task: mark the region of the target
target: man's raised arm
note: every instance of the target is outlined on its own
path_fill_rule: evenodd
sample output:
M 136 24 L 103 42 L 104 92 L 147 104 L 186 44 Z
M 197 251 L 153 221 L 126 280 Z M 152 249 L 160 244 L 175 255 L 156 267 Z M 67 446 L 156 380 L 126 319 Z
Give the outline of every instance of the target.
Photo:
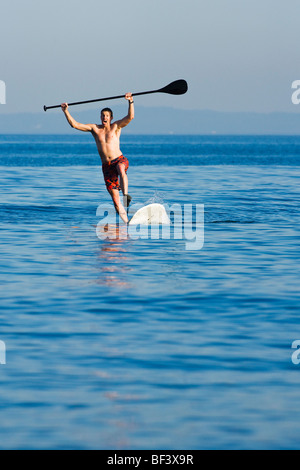
M 64 103 L 60 105 L 65 115 L 68 122 L 69 122 L 70 126 L 76 129 L 81 131 L 88 132 L 93 130 L 93 124 L 83 124 L 76 121 L 70 114 L 68 110 L 68 104 L 66 103 Z
M 116 122 L 119 128 L 122 128 L 128 125 L 134 118 L 134 103 L 132 95 L 132 93 L 126 93 L 125 97 L 126 101 L 127 99 L 129 104 L 128 112 L 127 116 L 126 116 L 122 119 Z

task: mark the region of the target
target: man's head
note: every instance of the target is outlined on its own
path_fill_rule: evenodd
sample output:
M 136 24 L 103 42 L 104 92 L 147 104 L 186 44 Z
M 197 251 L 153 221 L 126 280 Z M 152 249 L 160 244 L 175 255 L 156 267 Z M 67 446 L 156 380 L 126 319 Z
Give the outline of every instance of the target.
M 108 122 L 110 123 L 113 118 L 113 113 L 111 109 L 109 108 L 103 108 L 101 111 L 101 120 L 103 125 L 107 124 Z

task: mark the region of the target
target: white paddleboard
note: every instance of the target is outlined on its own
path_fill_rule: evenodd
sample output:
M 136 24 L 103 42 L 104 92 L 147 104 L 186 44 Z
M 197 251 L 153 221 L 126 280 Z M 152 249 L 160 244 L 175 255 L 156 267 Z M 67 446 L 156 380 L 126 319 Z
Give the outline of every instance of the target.
M 129 225 L 135 225 L 139 224 L 144 225 L 149 225 L 153 224 L 154 225 L 159 224 L 170 225 L 170 220 L 165 208 L 162 204 L 154 203 L 145 206 L 139 209 L 132 217 L 129 222 Z

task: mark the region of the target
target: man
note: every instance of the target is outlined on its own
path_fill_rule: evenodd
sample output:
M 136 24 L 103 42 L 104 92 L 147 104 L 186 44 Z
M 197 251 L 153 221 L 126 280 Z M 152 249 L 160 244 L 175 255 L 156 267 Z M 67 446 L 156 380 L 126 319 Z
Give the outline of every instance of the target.
M 95 140 L 99 154 L 101 158 L 103 174 L 107 189 L 111 196 L 117 212 L 125 223 L 129 223 L 126 211 L 121 202 L 119 192 L 121 190 L 123 194 L 123 202 L 126 208 L 130 205 L 131 198 L 128 194 L 128 182 L 127 171 L 129 164 L 128 159 L 123 156 L 120 150 L 120 137 L 122 128 L 128 125 L 134 117 L 134 107 L 131 93 L 126 93 L 125 98 L 129 103 L 128 114 L 123 119 L 113 122 L 113 111 L 109 108 L 104 108 L 101 112 L 101 117 L 102 125 L 92 124 L 82 124 L 77 121 L 69 114 L 67 102 L 60 105 L 71 127 L 86 132 L 91 132 Z

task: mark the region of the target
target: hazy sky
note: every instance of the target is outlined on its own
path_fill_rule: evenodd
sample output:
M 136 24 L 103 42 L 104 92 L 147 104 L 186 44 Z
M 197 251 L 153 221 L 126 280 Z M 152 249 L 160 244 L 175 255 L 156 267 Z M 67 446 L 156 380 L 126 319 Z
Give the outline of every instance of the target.
M 300 49 L 299 45 L 300 27 L 300 0 L 116 0 L 112 1 L 92 0 L 1 0 L 1 28 L 0 32 L 1 48 L 0 79 L 6 83 L 6 105 L 0 104 L 0 113 L 13 112 L 40 112 L 44 104 L 48 105 L 115 95 L 128 91 L 135 92 L 160 88 L 173 80 L 185 78 L 189 85 L 188 93 L 180 97 L 158 94 L 135 98 L 136 105 L 151 106 L 170 106 L 181 109 L 209 109 L 221 111 L 255 111 L 259 112 L 280 111 L 299 112 L 300 107 L 291 103 L 292 82 L 300 78 Z

